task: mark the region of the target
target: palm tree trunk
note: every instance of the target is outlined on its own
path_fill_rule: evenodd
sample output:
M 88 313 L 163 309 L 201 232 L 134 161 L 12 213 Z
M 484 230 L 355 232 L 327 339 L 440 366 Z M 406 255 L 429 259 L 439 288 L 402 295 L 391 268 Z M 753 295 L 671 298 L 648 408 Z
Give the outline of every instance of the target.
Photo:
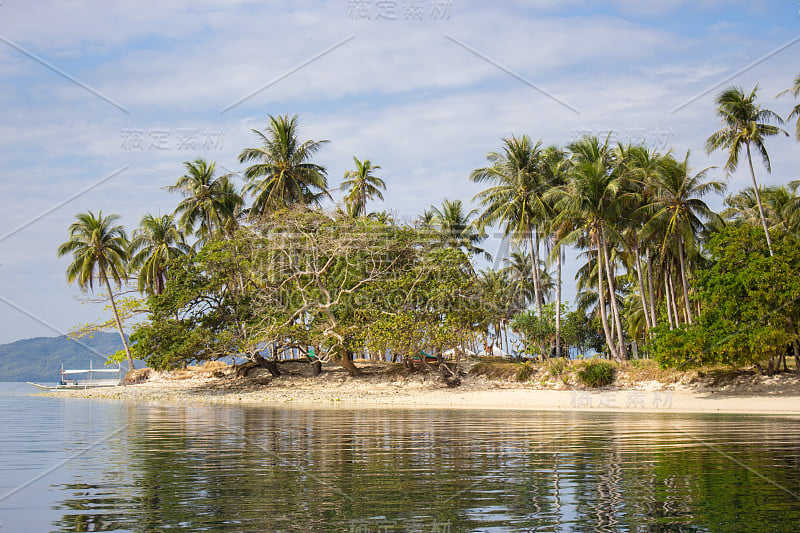
M 769 252 L 771 257 L 774 255 L 772 248 L 771 240 L 763 209 L 758 186 L 754 172 L 751 155 L 750 146 L 749 141 L 746 145 L 748 161 L 755 194 L 759 211 L 761 221 L 765 234 Z
M 557 244 L 557 273 L 556 296 L 556 329 L 555 352 L 555 356 L 560 359 L 561 356 L 561 312 L 562 296 L 561 287 L 562 267 L 561 246 Z
M 618 359 L 618 354 L 611 335 L 606 314 L 605 303 L 605 297 L 603 285 L 603 266 L 601 246 L 599 236 L 595 235 L 597 254 L 597 268 L 598 290 L 598 301 L 600 309 L 601 320 L 604 332 L 606 343 L 613 358 Z
M 674 329 L 672 311 L 670 300 L 669 292 L 668 273 L 666 268 L 664 271 L 664 292 L 667 311 L 669 326 L 670 330 Z
M 688 288 L 685 270 L 685 254 L 683 237 L 679 236 L 679 251 L 680 269 L 684 302 L 686 313 L 686 317 L 689 325 L 693 324 L 690 301 L 689 302 Z
M 101 273 L 102 279 L 105 284 L 108 291 L 109 298 L 115 319 L 119 333 L 125 349 L 127 361 L 129 366 L 129 370 L 134 370 L 135 368 L 128 341 L 125 335 L 113 295 L 111 287 L 106 275 Z
M 541 292 L 539 272 L 539 264 L 538 251 L 539 243 L 538 234 L 534 240 L 534 235 L 535 229 L 529 235 L 529 237 L 531 252 L 532 272 L 534 285 L 534 297 L 537 308 L 538 315 L 541 320 L 543 317 L 543 312 L 541 296 Z
M 648 334 L 651 327 L 652 327 L 648 311 L 647 299 L 644 288 L 641 260 L 639 251 L 638 240 L 634 242 L 634 252 L 636 263 L 636 271 L 640 295 L 643 307 L 643 313 L 645 317 L 646 327 L 646 331 Z
M 647 272 L 649 291 L 649 299 L 651 318 L 651 322 L 654 328 L 657 324 L 657 319 L 655 303 L 656 295 L 655 295 L 651 253 L 650 249 L 646 247 Z
M 675 293 L 674 285 L 671 273 L 671 269 L 668 269 L 668 275 L 667 280 L 669 285 L 668 290 L 670 297 L 672 305 L 672 309 L 676 326 L 676 327 L 680 326 L 679 309 L 678 311 L 677 301 Z
M 620 315 L 616 299 L 614 277 L 611 268 L 608 247 L 604 234 L 601 231 L 601 237 L 603 245 L 603 250 L 605 261 L 605 268 L 609 283 L 609 290 L 612 313 L 617 333 L 618 347 L 620 358 L 627 359 L 626 349 L 624 343 L 624 339 Z

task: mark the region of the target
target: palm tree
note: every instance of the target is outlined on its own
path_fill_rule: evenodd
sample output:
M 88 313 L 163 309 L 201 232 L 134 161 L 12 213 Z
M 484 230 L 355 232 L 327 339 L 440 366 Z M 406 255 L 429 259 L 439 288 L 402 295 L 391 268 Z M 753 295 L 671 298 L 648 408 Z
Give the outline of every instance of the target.
M 729 173 L 735 171 L 738 166 L 740 150 L 745 148 L 753 185 L 759 210 L 762 226 L 764 230 L 770 255 L 773 255 L 771 241 L 764 214 L 752 161 L 751 146 L 760 153 L 764 165 L 768 172 L 771 172 L 770 160 L 764 144 L 766 138 L 783 133 L 789 135 L 784 130 L 768 123 L 772 121 L 782 124 L 782 119 L 774 112 L 760 107 L 756 99 L 758 86 L 747 96 L 741 88 L 733 86 L 723 91 L 717 98 L 717 114 L 721 117 L 724 127 L 710 136 L 705 145 L 707 153 L 720 149 L 728 150 L 729 156 L 724 169 Z
M 777 229 L 789 236 L 796 236 L 800 223 L 800 198 L 796 193 L 796 182 L 792 182 L 789 187 L 783 186 L 764 187 L 762 196 L 764 207 L 765 217 L 770 231 Z M 754 190 L 750 187 L 726 198 L 724 203 L 727 207 L 721 215 L 727 219 L 749 223 L 757 223 L 759 216 Z
M 527 135 L 503 138 L 503 153 L 491 152 L 485 156 L 492 165 L 472 171 L 470 178 L 474 183 L 491 183 L 490 187 L 475 195 L 474 200 L 479 200 L 484 209 L 478 220 L 483 225 L 501 224 L 506 237 L 510 236 L 516 243 L 524 243 L 527 239 L 531 252 L 532 270 L 537 311 L 543 317 L 543 302 L 539 272 L 540 227 L 546 210 L 542 198 L 547 186 L 542 179 L 542 155 L 541 140 L 534 145 Z
M 797 119 L 795 133 L 797 141 L 800 141 L 800 104 L 796 104 L 786 121 L 789 121 L 796 117 Z M 795 78 L 793 87 L 779 94 L 779 96 L 790 94 L 796 99 L 800 94 L 800 73 Z
M 456 248 L 461 248 L 472 254 L 483 254 L 490 261 L 492 256 L 477 245 L 486 238 L 486 234 L 476 228 L 473 219 L 477 213 L 476 209 L 466 211 L 461 200 L 452 201 L 445 199 L 441 207 L 431 206 L 430 212 L 432 216 L 430 224 L 437 229 L 447 243 Z
M 371 161 L 367 159 L 362 162 L 358 158 L 354 157 L 354 161 L 356 165 L 356 170 L 347 171 L 344 175 L 344 180 L 341 186 L 342 190 L 351 192 L 344 200 L 349 204 L 355 206 L 355 211 L 360 212 L 363 217 L 367 216 L 366 204 L 368 199 L 377 198 L 383 201 L 383 196 L 381 190 L 385 190 L 386 186 L 384 181 L 373 174 L 373 171 L 380 169 L 381 167 L 377 165 L 372 165 Z
M 99 281 L 107 290 L 119 333 L 124 346 L 130 371 L 135 368 L 127 339 L 124 332 L 111 288 L 110 277 L 119 287 L 125 278 L 128 244 L 125 230 L 122 226 L 113 224 L 121 217 L 115 214 L 104 216 L 100 210 L 96 216 L 90 211 L 76 215 L 77 221 L 70 225 L 68 240 L 59 246 L 57 252 L 59 257 L 72 253 L 73 261 L 66 270 L 67 279 L 70 284 L 76 280 L 82 291 L 93 290 L 95 281 Z
M 614 210 L 619 208 L 616 201 L 618 185 L 618 178 L 609 171 L 603 156 L 590 161 L 580 157 L 570 170 L 570 179 L 565 185 L 551 190 L 546 198 L 554 200 L 557 213 L 556 223 L 567 224 L 574 229 L 562 237 L 561 244 L 572 244 L 584 240 L 589 242 L 596 252 L 597 267 L 598 299 L 600 306 L 600 314 L 607 345 L 612 356 L 616 359 L 620 358 L 620 353 L 614 343 L 606 314 L 603 281 L 603 264 L 606 263 L 606 274 L 610 273 L 607 235 L 609 229 L 607 221 L 614 218 Z M 580 146 L 584 144 L 597 145 L 592 139 L 586 139 L 574 146 L 573 154 L 583 149 L 592 150 L 592 146 Z M 620 326 L 619 337 L 619 347 L 624 350 Z M 611 303 L 615 303 L 613 287 L 611 288 Z
M 597 236 L 601 243 L 602 256 L 600 263 L 606 276 L 610 294 L 616 294 L 617 286 L 614 243 L 621 240 L 620 230 L 625 225 L 621 215 L 627 202 L 624 187 L 625 182 L 621 178 L 622 168 L 619 164 L 616 152 L 608 145 L 610 133 L 602 143 L 597 137 L 585 137 L 567 146 L 572 155 L 573 169 L 583 165 L 577 174 L 571 173 L 570 183 L 580 183 L 575 192 L 586 195 L 597 217 L 601 220 Z M 610 298 L 610 307 L 617 340 L 617 358 L 627 358 L 619 304 L 616 298 Z M 586 187 L 596 188 L 588 191 Z M 573 224 L 579 228 L 580 224 Z
M 662 158 L 661 171 L 651 177 L 651 182 L 656 191 L 651 203 L 641 209 L 651 213 L 643 229 L 645 234 L 656 232 L 664 236 L 662 251 L 672 246 L 677 249 L 684 303 L 687 321 L 691 325 L 693 321 L 688 292 L 686 261 L 687 246 L 696 247 L 696 241 L 704 226 L 704 220 L 708 220 L 716 216 L 701 198 L 710 192 L 723 193 L 726 187 L 725 183 L 718 181 L 704 181 L 708 172 L 712 167 L 706 168 L 692 175 L 689 165 L 689 151 L 681 163 L 670 156 Z
M 502 270 L 507 273 L 508 277 L 512 284 L 514 290 L 513 292 L 524 300 L 526 306 L 535 302 L 535 294 L 532 280 L 533 276 L 531 272 L 532 264 L 529 254 L 521 250 L 512 251 L 508 258 L 504 259 L 505 266 Z M 544 267 L 543 263 L 540 263 L 540 271 L 539 275 L 541 282 L 541 287 L 545 300 L 549 299 L 554 284 L 550 275 Z
M 254 198 L 250 213 L 252 217 L 266 213 L 268 209 L 280 208 L 298 204 L 303 205 L 318 205 L 323 197 L 329 196 L 327 190 L 326 168 L 311 162 L 312 158 L 329 140 L 299 142 L 297 134 L 298 127 L 297 114 L 291 118 L 287 115 L 275 117 L 269 114 L 269 123 L 265 132 L 252 129 L 262 142 L 262 148 L 246 148 L 239 155 L 239 163 L 255 162 L 245 170 L 245 177 L 248 182 L 245 191 L 250 193 Z
M 135 230 L 129 246 L 129 271 L 138 271 L 138 289 L 141 293 L 162 294 L 165 286 L 167 269 L 167 264 L 170 260 L 188 253 L 190 248 L 184 243 L 184 237 L 176 226 L 172 215 L 163 215 L 157 218 L 151 214 L 147 214 L 141 219 L 139 228 Z
M 548 232 L 551 236 L 552 251 L 550 257 L 556 255 L 556 308 L 555 312 L 556 322 L 555 354 L 557 358 L 561 356 L 562 324 L 562 274 L 563 252 L 560 238 L 568 229 L 570 224 L 557 221 L 557 215 L 553 199 L 548 199 L 544 202 L 545 212 L 545 221 L 548 227 Z M 566 184 L 572 162 L 564 150 L 556 146 L 550 146 L 543 151 L 543 163 L 544 179 L 550 188 L 557 188 Z
M 184 197 L 175 210 L 175 214 L 180 216 L 178 223 L 179 229 L 187 234 L 194 233 L 198 236 L 198 243 L 204 243 L 214 236 L 226 233 L 234 222 L 243 203 L 231 181 L 231 174 L 215 177 L 215 164 L 199 158 L 191 162 L 183 162 L 187 173 L 178 178 L 175 185 L 165 187 L 166 191 L 179 193 Z
M 629 268 L 635 270 L 646 332 L 656 325 L 656 319 L 653 284 L 651 268 L 651 251 L 647 241 L 643 239 L 642 230 L 649 214 L 643 207 L 650 203 L 653 192 L 652 178 L 661 170 L 661 156 L 655 151 L 640 145 L 630 145 L 617 147 L 617 157 L 621 167 L 623 182 L 623 196 L 629 208 L 628 215 L 621 228 L 622 242 L 626 249 Z M 642 260 L 643 247 L 648 260 L 647 278 L 649 293 L 645 288 Z

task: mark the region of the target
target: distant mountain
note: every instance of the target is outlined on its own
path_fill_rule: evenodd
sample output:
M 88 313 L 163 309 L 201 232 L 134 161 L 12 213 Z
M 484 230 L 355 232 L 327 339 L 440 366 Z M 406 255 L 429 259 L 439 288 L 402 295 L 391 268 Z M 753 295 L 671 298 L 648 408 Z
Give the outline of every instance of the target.
M 97 332 L 91 339 L 87 336 L 74 341 L 65 336 L 55 337 L 40 337 L 22 340 L 0 346 L 0 381 L 32 381 L 55 382 L 59 379 L 59 373 L 62 363 L 65 369 L 77 369 L 88 368 L 91 361 L 94 368 L 104 368 L 105 358 L 124 348 L 123 347 L 119 334 L 114 332 Z M 123 368 L 127 367 L 123 362 Z

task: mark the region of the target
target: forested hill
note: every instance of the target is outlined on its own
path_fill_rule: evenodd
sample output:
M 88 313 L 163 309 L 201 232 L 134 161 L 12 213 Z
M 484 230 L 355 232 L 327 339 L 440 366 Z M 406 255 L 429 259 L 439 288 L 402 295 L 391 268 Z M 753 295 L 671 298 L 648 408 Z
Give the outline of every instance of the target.
M 98 332 L 91 338 L 83 337 L 77 342 L 69 339 L 65 336 L 55 337 L 39 337 L 17 341 L 9 344 L 0 345 L 0 381 L 40 381 L 50 383 L 57 381 L 62 363 L 65 369 L 77 369 L 88 368 L 90 359 L 94 368 L 103 368 L 105 364 L 105 356 L 109 356 L 124 348 L 117 332 Z

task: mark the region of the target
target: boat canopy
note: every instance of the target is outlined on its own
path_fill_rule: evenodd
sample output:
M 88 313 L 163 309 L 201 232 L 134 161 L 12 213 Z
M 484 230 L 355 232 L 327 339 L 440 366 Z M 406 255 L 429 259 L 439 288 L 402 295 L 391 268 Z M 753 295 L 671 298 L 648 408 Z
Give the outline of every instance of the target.
M 101 372 L 110 373 L 117 373 L 121 371 L 120 369 L 87 369 L 85 370 L 64 370 L 63 373 L 66 374 L 94 373 L 103 373 Z

